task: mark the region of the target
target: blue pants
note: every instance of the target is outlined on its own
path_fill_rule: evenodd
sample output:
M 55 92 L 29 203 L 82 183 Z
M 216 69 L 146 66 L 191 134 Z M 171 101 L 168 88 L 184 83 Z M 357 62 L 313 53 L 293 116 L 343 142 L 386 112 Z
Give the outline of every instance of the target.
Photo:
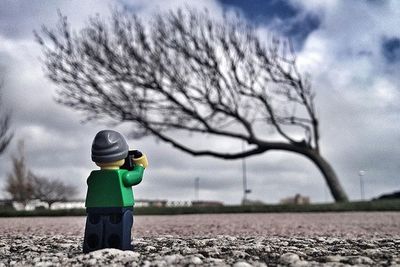
M 108 208 L 87 208 L 87 216 L 83 247 L 83 252 L 86 253 L 105 248 L 114 248 L 122 250 L 132 250 L 133 248 L 131 244 L 131 231 L 133 223 L 133 207 L 115 208 L 106 207 Z

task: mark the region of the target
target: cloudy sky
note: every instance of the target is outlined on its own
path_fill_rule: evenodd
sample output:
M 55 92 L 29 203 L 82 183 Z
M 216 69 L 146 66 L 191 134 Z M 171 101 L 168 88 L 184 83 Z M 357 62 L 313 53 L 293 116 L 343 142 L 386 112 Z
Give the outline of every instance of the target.
M 85 181 L 91 170 L 97 168 L 90 160 L 91 143 L 96 132 L 109 126 L 96 123 L 81 124 L 81 114 L 53 102 L 56 87 L 45 78 L 40 60 L 41 52 L 32 32 L 43 24 L 53 26 L 57 20 L 57 9 L 66 15 L 74 28 L 78 29 L 84 25 L 90 15 L 98 13 L 108 17 L 110 8 L 123 5 L 141 16 L 148 17 L 158 11 L 187 5 L 200 8 L 207 7 L 213 16 L 220 17 L 225 10 L 238 12 L 251 23 L 255 23 L 262 32 L 270 31 L 290 38 L 294 41 L 301 69 L 311 74 L 313 87 L 317 94 L 316 103 L 321 123 L 321 138 L 322 153 L 332 164 L 350 198 L 354 200 L 360 199 L 359 170 L 365 170 L 365 193 L 367 198 L 400 189 L 400 1 L 393 1 L 278 0 L 264 1 L 260 0 L 180 1 L 167 0 L 163 1 L 13 1 L 3 0 L 0 4 L 0 73 L 4 82 L 3 91 L 5 104 L 13 113 L 13 126 L 15 138 L 5 154 L 0 156 L 0 186 L 2 186 L 11 167 L 10 156 L 15 153 L 17 140 L 24 139 L 29 166 L 35 173 L 74 184 L 79 188 L 78 198 L 84 198 L 86 189 Z M 234 204 L 239 203 L 242 197 L 242 173 L 240 160 L 226 161 L 210 158 L 197 158 L 189 156 L 149 137 L 141 140 L 128 140 L 130 145 L 141 150 L 147 154 L 150 164 L 142 183 L 134 189 L 136 198 L 180 200 L 190 200 L 194 198 L 194 177 L 200 177 L 200 198 Z M 298 155 L 280 152 L 270 152 L 247 159 L 248 186 L 252 191 L 249 198 L 275 204 L 279 199 L 299 193 L 310 196 L 313 202 L 332 201 L 322 176 L 310 161 Z M 114 127 L 124 133 L 128 133 L 129 125 Z M 241 148 L 236 144 L 232 144 L 232 149 Z M 0 198 L 6 197 L 6 193 L 0 192 Z

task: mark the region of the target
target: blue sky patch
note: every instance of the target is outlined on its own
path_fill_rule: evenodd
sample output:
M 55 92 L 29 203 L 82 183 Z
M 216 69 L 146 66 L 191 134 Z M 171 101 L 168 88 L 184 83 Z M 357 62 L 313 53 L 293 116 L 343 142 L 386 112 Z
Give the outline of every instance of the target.
M 382 43 L 382 52 L 384 57 L 388 63 L 392 63 L 399 62 L 400 60 L 400 38 L 396 37 L 393 37 L 389 38 L 384 38 L 383 42 Z
M 264 24 L 270 26 L 271 29 L 291 38 L 296 49 L 301 49 L 302 46 L 305 40 L 310 33 L 318 28 L 320 24 L 320 18 L 315 14 L 308 13 L 306 14 L 302 13 L 303 11 L 292 5 L 287 1 L 279 0 L 272 0 L 268 1 L 262 0 L 251 0 L 247 1 L 235 0 L 218 0 L 225 8 L 232 8 L 240 10 L 246 18 L 256 24 Z

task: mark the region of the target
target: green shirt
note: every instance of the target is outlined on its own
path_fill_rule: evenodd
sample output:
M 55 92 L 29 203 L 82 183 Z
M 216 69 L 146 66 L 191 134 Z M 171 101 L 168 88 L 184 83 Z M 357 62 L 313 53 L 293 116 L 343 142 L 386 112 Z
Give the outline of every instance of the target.
M 87 180 L 88 189 L 87 193 L 85 207 L 132 207 L 134 204 L 134 199 L 132 186 L 139 184 L 143 178 L 144 168 L 141 166 L 135 166 L 134 170 L 130 171 L 124 169 L 112 170 L 93 170 Z

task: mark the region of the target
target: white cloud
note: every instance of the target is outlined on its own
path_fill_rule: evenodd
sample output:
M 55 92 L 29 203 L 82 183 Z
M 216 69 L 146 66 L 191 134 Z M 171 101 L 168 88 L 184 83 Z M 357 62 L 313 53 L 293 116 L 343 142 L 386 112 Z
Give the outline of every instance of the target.
M 400 18 L 397 13 L 400 8 L 400 3 L 395 1 L 388 2 L 384 1 L 371 2 L 363 1 L 335 1 L 333 7 L 331 2 L 319 1 L 296 1 L 302 4 L 305 12 L 321 12 L 321 26 L 308 37 L 299 56 L 299 60 L 304 70 L 309 70 L 313 77 L 314 85 L 318 95 L 317 105 L 321 111 L 323 149 L 332 161 L 349 192 L 357 192 L 357 170 L 363 168 L 370 169 L 369 173 L 375 179 L 379 179 L 379 186 L 370 188 L 369 196 L 377 195 L 382 191 L 391 191 L 396 189 L 396 177 L 399 169 L 396 165 L 396 156 L 400 153 L 393 144 L 399 141 L 398 116 L 399 108 L 394 107 L 399 99 L 398 73 L 387 72 L 387 63 L 382 54 L 382 37 L 387 36 L 400 36 L 399 28 L 394 26 L 400 24 Z M 315 6 L 310 2 L 319 2 Z

